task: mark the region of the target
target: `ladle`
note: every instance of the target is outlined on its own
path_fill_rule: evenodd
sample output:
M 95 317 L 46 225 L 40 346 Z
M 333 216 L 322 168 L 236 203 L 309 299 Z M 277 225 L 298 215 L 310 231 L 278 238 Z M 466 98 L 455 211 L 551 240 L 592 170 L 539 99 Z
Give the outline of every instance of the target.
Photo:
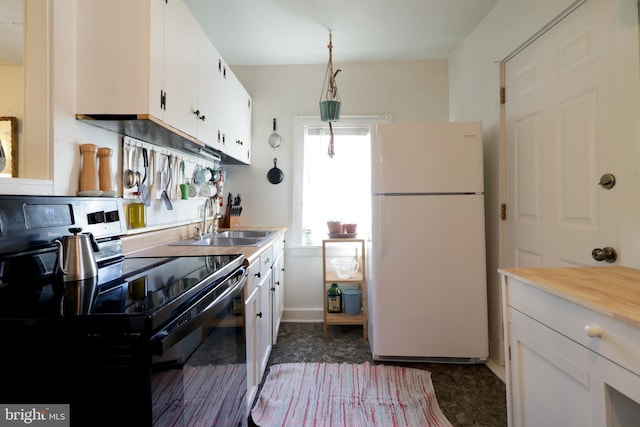
M 132 188 L 135 183 L 135 174 L 131 167 L 132 160 L 131 157 L 131 146 L 125 145 L 124 147 L 125 153 L 125 157 L 127 161 L 127 168 L 124 172 L 124 183 L 126 188 Z
M 268 141 L 271 147 L 275 149 L 276 148 L 280 146 L 282 139 L 280 135 L 276 132 L 276 118 L 274 118 L 273 121 L 273 133 L 269 136 Z

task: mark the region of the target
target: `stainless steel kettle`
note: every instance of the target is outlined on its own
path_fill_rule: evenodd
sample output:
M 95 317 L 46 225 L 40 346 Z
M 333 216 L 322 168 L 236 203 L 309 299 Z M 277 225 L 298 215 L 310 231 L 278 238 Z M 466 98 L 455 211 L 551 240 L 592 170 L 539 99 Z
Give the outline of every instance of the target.
M 58 266 L 64 282 L 68 282 L 88 279 L 98 276 L 98 271 L 97 262 L 94 253 L 99 250 L 97 243 L 91 233 L 80 233 L 82 228 L 69 228 L 69 232 L 73 233 L 73 235 L 63 236 L 62 241 L 58 240 L 54 241 L 59 245 L 58 260 Z

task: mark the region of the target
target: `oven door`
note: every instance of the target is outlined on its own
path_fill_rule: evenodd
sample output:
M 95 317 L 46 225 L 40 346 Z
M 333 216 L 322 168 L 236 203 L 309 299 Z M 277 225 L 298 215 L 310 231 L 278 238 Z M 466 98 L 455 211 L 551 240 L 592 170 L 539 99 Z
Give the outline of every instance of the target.
M 151 386 L 153 426 L 190 426 L 195 425 L 246 426 L 248 413 L 246 400 L 247 388 L 246 343 L 244 309 L 244 289 L 246 278 L 246 271 L 241 279 L 206 307 L 206 320 L 202 326 L 181 339 L 160 356 L 154 358 Z

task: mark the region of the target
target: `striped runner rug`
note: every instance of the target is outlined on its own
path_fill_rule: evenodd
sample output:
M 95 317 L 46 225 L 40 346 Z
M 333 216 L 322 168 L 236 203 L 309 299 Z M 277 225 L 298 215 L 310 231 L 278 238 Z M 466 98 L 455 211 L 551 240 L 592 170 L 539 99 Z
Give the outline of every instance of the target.
M 185 366 L 181 369 L 170 370 L 154 374 L 152 381 L 153 408 L 152 413 L 154 427 L 190 427 L 233 426 L 244 425 L 246 420 L 246 366 L 242 364 L 231 364 L 227 365 Z
M 306 426 L 323 427 L 392 426 L 451 427 L 452 425 L 440 410 L 432 383 L 431 372 L 414 368 L 367 364 L 289 363 L 272 365 L 251 415 L 255 424 L 261 427 L 302 427 Z

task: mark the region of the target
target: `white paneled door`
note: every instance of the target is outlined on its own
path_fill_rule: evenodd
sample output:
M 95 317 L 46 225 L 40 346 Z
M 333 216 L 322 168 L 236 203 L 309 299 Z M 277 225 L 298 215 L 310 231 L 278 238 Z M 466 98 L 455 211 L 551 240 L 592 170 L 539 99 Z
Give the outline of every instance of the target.
M 620 218 L 616 218 L 616 186 L 608 190 L 599 184 L 602 176 L 608 173 L 616 175 L 616 169 L 624 159 L 622 141 L 616 133 L 616 79 L 611 71 L 616 62 L 616 2 L 608 0 L 588 0 L 505 63 L 506 195 L 507 210 L 506 237 L 506 266 L 525 267 L 542 267 L 588 265 L 612 265 L 604 261 L 596 261 L 592 256 L 592 250 L 610 247 L 618 251 L 620 240 Z

